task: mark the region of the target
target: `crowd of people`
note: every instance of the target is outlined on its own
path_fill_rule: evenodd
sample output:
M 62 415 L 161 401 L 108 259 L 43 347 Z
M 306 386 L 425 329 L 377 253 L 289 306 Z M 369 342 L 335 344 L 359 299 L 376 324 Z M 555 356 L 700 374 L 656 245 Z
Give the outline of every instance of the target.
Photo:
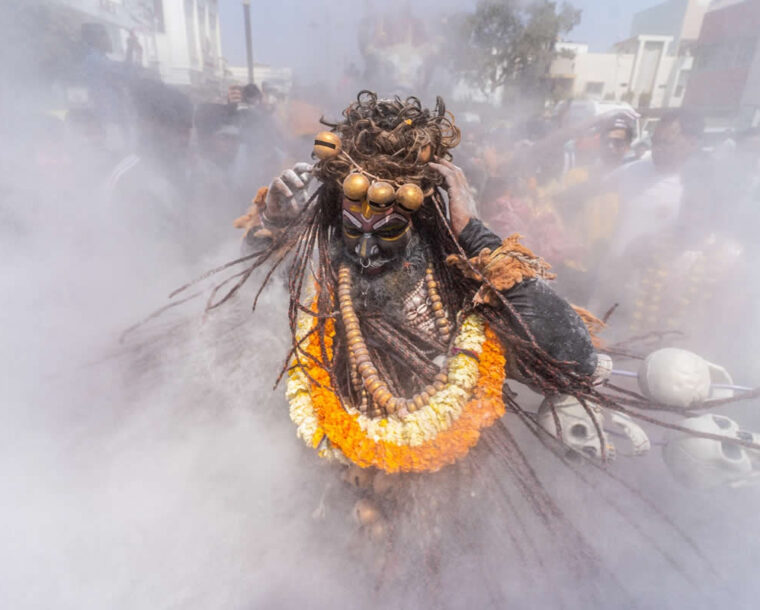
M 176 243 L 190 257 L 198 257 L 235 232 L 231 222 L 247 208 L 258 187 L 297 157 L 298 139 L 281 124 L 278 92 L 249 84 L 204 93 L 167 85 L 154 73 L 140 66 L 138 42 L 131 39 L 125 61 L 110 59 L 110 42 L 103 27 L 90 23 L 82 25 L 81 47 L 77 63 L 64 80 L 44 84 L 39 100 L 22 104 L 13 100 L 3 108 L 3 169 L 0 178 L 4 193 L 2 214 L 10 234 L 32 234 L 42 215 L 52 208 L 70 208 L 73 214 L 104 215 L 101 225 L 119 226 L 125 234 Z
M 611 335 L 620 341 L 645 335 L 683 342 L 730 362 L 746 373 L 757 369 L 757 363 L 746 362 L 746 344 L 736 345 L 737 332 L 750 341 L 757 324 L 758 287 L 750 267 L 757 248 L 753 227 L 760 226 L 760 130 L 753 128 L 707 141 L 703 116 L 689 108 L 667 110 L 650 123 L 652 137 L 639 133 L 640 118 L 632 109 L 611 111 L 563 126 L 561 115 L 553 117 L 549 128 L 529 139 L 515 129 L 470 134 L 473 140 L 483 142 L 463 164 L 478 195 L 482 216 L 498 234 L 519 233 L 552 264 L 560 291 L 575 303 L 609 319 Z
M 716 348 L 710 329 L 718 326 L 730 335 L 740 323 L 754 324 L 758 290 L 749 270 L 757 247 L 754 230 L 760 220 L 760 128 L 724 135 L 720 141 L 705 141 L 703 117 L 688 109 L 666 111 L 648 122 L 649 134 L 641 132 L 642 118 L 631 107 L 573 119 L 573 102 L 559 106 L 552 114 L 520 122 L 506 108 L 494 111 L 489 121 L 458 121 L 463 133 L 462 143 L 453 153 L 475 192 L 481 218 L 499 235 L 518 233 L 553 266 L 560 291 L 571 301 L 609 319 L 618 339 L 649 333 L 685 333 L 693 346 Z M 329 101 L 282 99 L 251 84 L 217 92 L 215 99 L 181 91 L 134 67 L 140 48 L 134 40 L 124 62 L 109 60 L 106 40 L 98 27 L 83 27 L 81 74 L 89 99 L 57 112 L 26 114 L 6 135 L 4 226 L 24 230 L 24 224 L 37 222 L 23 211 L 36 199 L 83 201 L 82 208 L 105 210 L 114 225 L 179 246 L 190 257 L 210 252 L 220 241 L 235 239 L 234 219 L 245 213 L 258 189 L 287 167 L 308 159 L 319 106 L 330 116 Z M 718 347 L 731 360 L 731 340 Z M 298 116 L 298 103 L 307 107 L 308 120 Z M 468 108 L 460 102 L 454 109 L 457 115 Z

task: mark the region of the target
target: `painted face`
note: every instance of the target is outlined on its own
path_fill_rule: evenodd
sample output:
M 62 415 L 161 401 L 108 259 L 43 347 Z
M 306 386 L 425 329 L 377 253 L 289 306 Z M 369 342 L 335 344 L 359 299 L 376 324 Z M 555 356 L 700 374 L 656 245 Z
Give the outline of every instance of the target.
M 364 273 L 373 274 L 379 273 L 402 257 L 411 238 L 412 232 L 411 217 L 399 211 L 392 206 L 387 210 L 380 212 L 370 209 L 365 198 L 361 201 L 353 201 L 344 196 L 342 210 L 343 239 L 347 256 L 361 267 Z

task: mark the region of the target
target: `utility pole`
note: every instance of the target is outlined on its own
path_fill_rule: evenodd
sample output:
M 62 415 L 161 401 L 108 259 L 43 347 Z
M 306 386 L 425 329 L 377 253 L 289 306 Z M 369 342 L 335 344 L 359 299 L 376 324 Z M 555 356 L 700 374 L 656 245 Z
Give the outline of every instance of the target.
M 254 84 L 254 71 L 253 56 L 251 31 L 250 8 L 250 0 L 242 0 L 243 7 L 245 27 L 246 46 L 248 75 L 248 84 Z

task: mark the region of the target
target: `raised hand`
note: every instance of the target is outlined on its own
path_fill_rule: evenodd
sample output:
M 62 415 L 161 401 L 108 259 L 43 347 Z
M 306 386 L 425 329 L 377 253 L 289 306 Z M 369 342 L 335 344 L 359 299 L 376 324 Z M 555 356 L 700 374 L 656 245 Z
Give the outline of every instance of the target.
M 305 163 L 296 163 L 293 168 L 285 170 L 270 184 L 265 201 L 265 220 L 271 223 L 277 223 L 286 222 L 298 214 L 308 200 L 308 185 L 312 177 L 311 173 L 312 165 Z
M 457 237 L 473 217 L 477 217 L 477 206 L 471 189 L 463 171 L 457 166 L 447 160 L 438 158 L 436 162 L 432 162 L 428 164 L 444 176 L 447 187 L 452 228 L 454 233 Z

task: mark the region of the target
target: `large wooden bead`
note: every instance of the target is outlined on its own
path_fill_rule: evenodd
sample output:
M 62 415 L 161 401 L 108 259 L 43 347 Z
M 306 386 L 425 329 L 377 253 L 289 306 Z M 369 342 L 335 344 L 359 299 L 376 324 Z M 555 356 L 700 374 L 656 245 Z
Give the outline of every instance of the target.
M 373 395 L 377 404 L 384 410 L 393 396 L 391 394 L 387 388 L 381 388 Z

